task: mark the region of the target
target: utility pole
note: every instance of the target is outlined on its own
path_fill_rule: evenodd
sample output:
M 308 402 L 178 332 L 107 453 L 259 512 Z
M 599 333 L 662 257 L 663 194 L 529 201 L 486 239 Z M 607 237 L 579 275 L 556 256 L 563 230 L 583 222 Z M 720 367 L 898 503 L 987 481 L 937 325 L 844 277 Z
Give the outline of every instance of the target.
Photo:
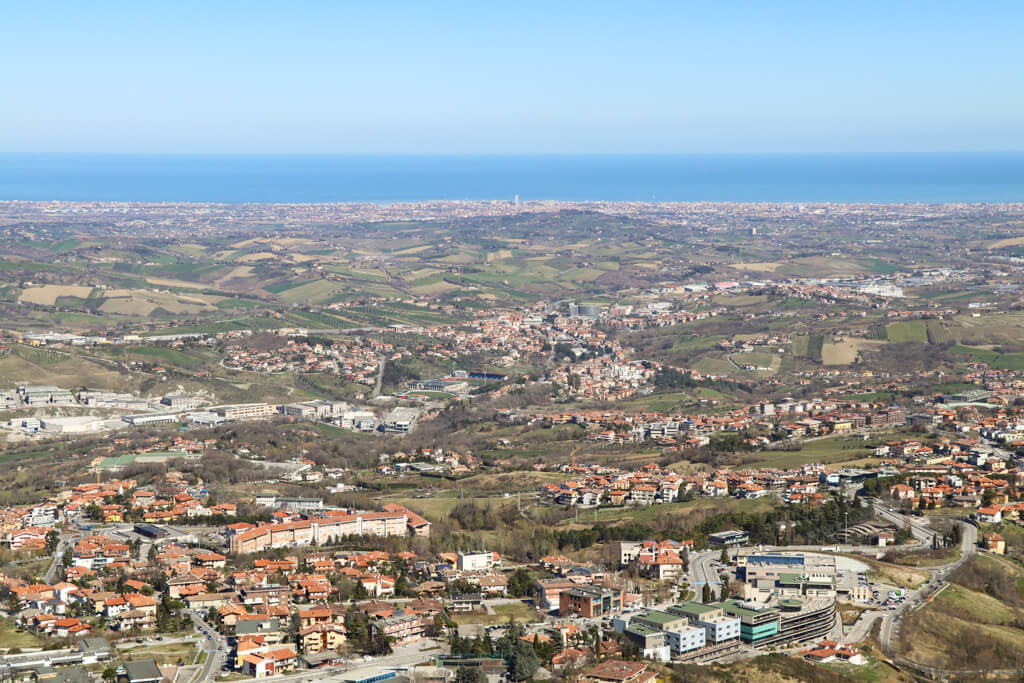
M 848 546 L 850 543 L 848 532 L 848 520 L 849 512 L 847 511 L 844 513 L 845 517 L 845 541 Z

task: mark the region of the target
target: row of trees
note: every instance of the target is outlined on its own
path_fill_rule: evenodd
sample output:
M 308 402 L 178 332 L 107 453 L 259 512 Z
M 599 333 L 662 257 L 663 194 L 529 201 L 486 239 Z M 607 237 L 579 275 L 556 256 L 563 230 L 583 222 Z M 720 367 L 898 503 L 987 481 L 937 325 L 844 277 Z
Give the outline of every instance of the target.
M 461 638 L 455 630 L 449 640 L 452 655 L 477 655 L 501 657 L 506 660 L 512 680 L 523 681 L 530 679 L 540 667 L 541 658 L 535 648 L 541 648 L 544 661 L 550 661 L 558 651 L 553 642 L 540 642 L 533 644 L 523 638 L 526 634 L 526 628 L 511 618 L 499 639 L 493 640 L 488 633 L 473 639 Z M 477 667 L 460 667 L 461 680 L 479 680 L 476 673 L 471 672 Z

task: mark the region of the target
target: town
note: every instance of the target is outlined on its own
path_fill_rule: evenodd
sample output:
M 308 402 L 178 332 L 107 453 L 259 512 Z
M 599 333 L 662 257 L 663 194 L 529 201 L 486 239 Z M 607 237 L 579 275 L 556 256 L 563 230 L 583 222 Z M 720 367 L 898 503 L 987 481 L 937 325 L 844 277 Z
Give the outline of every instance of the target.
M 827 675 L 869 680 L 1015 675 L 1021 640 L 1016 620 L 1024 545 L 1024 354 L 1017 345 L 1021 264 L 998 230 L 968 247 L 976 257 L 910 263 L 880 252 L 880 235 L 927 254 L 930 231 L 892 226 L 911 217 L 956 224 L 964 233 L 992 219 L 988 207 L 832 207 L 620 205 L 503 204 L 473 202 L 331 208 L 306 215 L 302 207 L 209 208 L 164 233 L 181 260 L 172 267 L 140 254 L 137 282 L 121 283 L 90 236 L 111 205 L 77 206 L 75 236 L 65 236 L 68 206 L 19 203 L 4 207 L 13 265 L 37 257 L 22 237 L 69 240 L 64 264 L 95 259 L 96 267 L 77 275 L 26 272 L 0 298 L 11 319 L 0 333 L 0 400 L 4 402 L 0 513 L 0 679 L 211 682 L 265 677 L 275 681 L 494 680 L 663 681 L 786 670 L 791 681 Z M 131 242 L 129 224 L 178 225 L 197 206 L 120 207 L 131 218 L 103 233 Z M 365 237 L 338 227 L 399 218 L 421 227 Z M 856 236 L 813 254 L 802 222 Z M 275 215 L 287 226 L 279 236 L 252 235 L 247 225 Z M 694 242 L 685 263 L 659 245 L 675 233 Z M 457 219 L 464 239 L 446 242 L 434 222 Z M 567 226 L 559 241 L 533 233 L 536 221 Z M 605 240 L 624 240 L 626 224 L 644 238 L 609 253 Z M 739 255 L 717 247 L 743 236 L 757 252 Z

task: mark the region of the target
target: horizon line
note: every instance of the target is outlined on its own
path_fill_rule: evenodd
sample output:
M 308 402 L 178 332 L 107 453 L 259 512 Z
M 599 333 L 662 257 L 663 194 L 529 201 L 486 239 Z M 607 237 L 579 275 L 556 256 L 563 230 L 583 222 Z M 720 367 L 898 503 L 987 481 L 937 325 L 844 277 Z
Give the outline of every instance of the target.
M 8 151 L 0 150 L 0 156 L 153 156 L 176 157 L 215 156 L 266 157 L 392 157 L 399 158 L 420 157 L 424 158 L 437 157 L 510 157 L 533 158 L 574 157 L 653 157 L 716 156 L 816 156 L 927 155 L 1008 154 L 1024 154 L 1023 149 L 894 150 L 778 151 L 731 151 L 695 152 L 567 152 L 311 152 L 291 152 L 185 151 L 140 151 L 134 152 L 112 151 Z

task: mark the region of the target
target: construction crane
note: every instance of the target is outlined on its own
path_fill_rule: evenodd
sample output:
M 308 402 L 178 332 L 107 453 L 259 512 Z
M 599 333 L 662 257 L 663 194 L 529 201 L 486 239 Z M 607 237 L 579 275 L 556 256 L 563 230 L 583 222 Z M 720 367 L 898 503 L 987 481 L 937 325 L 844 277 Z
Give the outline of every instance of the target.
M 570 453 L 571 467 L 575 469 L 576 463 L 576 455 L 579 450 L 584 446 L 584 442 L 580 442 Z

